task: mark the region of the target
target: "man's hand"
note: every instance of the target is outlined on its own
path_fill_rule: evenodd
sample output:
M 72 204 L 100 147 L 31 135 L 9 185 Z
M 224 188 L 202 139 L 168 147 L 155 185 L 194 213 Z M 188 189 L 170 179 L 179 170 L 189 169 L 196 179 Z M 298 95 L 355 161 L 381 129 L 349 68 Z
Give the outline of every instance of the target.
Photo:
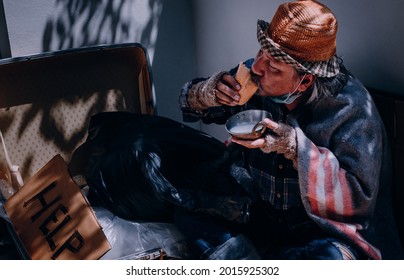
M 271 130 L 271 132 L 264 135 L 266 136 L 253 140 L 243 140 L 233 137 L 231 141 L 248 148 L 259 148 L 265 153 L 275 152 L 279 154 L 283 154 L 286 158 L 292 160 L 293 166 L 297 169 L 298 162 L 297 159 L 297 146 L 296 133 L 294 129 L 288 125 L 283 123 L 277 123 L 267 118 L 262 121 L 266 124 L 267 129 Z
M 238 102 L 240 98 L 240 96 L 238 92 L 241 88 L 240 84 L 236 81 L 234 77 L 229 74 L 224 74 L 218 82 L 216 88 L 214 89 L 216 100 L 219 103 L 223 105 L 234 106 L 238 105 Z
M 265 146 L 265 138 L 263 137 L 253 140 L 244 140 L 236 137 L 232 137 L 231 140 L 233 142 L 243 146 L 251 149 L 256 148 L 264 148 Z
M 263 137 L 253 140 L 245 140 L 234 137 L 232 137 L 231 140 L 233 142 L 239 144 L 248 148 L 265 148 L 266 146 L 266 141 L 265 137 Z M 265 118 L 263 121 L 268 129 L 272 130 L 273 132 L 274 128 L 276 130 L 279 126 L 279 124 L 275 122 L 268 118 Z

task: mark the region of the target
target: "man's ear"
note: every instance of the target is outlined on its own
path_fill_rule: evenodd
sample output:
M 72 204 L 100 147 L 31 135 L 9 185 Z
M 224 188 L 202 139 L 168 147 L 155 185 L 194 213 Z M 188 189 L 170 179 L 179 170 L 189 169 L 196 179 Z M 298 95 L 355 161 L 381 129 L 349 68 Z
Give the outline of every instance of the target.
M 307 73 L 304 77 L 298 89 L 299 91 L 303 92 L 307 90 L 315 81 L 316 77 L 313 74 Z

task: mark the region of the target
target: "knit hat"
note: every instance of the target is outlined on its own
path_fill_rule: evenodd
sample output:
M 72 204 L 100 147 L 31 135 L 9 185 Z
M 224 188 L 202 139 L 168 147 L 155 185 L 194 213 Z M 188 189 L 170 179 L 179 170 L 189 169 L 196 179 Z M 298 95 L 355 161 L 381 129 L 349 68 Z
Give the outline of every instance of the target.
M 336 35 L 338 27 L 337 20 L 330 9 L 316 1 L 306 0 L 302 0 L 281 4 L 278 8 L 270 24 L 260 19 L 257 23 L 257 37 L 262 49 L 267 50 L 271 56 L 294 67 L 298 70 L 304 71 L 320 77 L 332 77 L 339 73 L 339 65 L 336 55 Z

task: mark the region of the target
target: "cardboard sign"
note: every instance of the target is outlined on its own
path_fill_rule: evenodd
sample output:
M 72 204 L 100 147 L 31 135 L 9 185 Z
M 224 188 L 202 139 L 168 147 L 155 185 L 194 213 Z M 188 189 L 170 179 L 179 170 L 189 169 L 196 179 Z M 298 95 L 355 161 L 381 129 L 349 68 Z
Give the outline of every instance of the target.
M 64 160 L 59 154 L 52 159 L 45 166 L 30 179 L 11 197 L 5 202 L 4 206 L 16 233 L 24 246 L 30 258 L 35 260 L 66 259 L 73 260 L 98 259 L 106 253 L 111 247 L 97 220 L 93 211 L 77 185 L 71 178 Z

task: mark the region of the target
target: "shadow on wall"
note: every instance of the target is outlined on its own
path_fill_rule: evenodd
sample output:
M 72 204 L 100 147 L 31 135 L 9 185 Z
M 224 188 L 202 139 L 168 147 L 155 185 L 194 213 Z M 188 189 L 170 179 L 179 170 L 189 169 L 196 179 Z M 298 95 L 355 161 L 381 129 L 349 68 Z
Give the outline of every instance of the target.
M 150 59 L 152 62 L 157 35 L 158 20 L 162 10 L 163 0 L 95 0 L 91 1 L 85 0 L 56 0 L 53 16 L 48 17 L 42 39 L 42 47 L 44 52 L 56 50 L 61 50 L 93 45 L 123 43 L 134 42 L 141 43 L 148 51 Z

